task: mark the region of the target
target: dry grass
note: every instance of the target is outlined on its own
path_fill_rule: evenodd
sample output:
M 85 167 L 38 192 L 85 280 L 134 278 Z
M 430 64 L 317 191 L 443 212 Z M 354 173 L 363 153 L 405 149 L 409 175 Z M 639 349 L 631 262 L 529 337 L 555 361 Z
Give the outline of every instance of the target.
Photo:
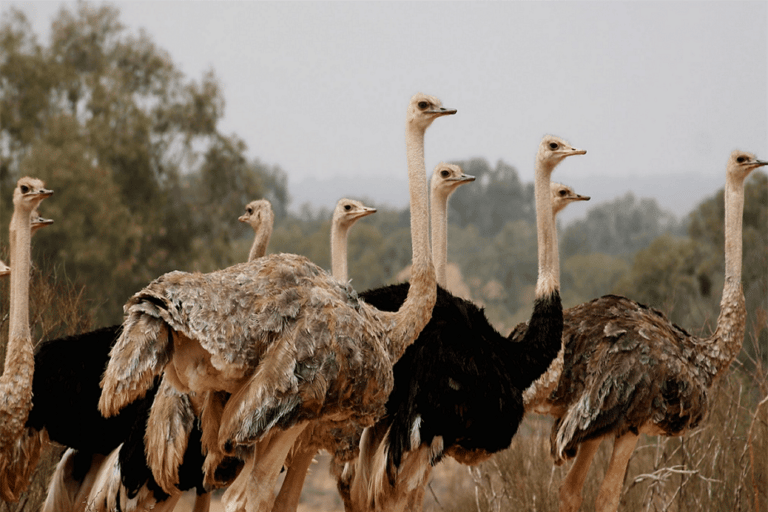
M 728 374 L 717 385 L 712 412 L 703 427 L 680 438 L 642 436 L 630 463 L 624 485 L 620 509 L 628 511 L 687 511 L 768 511 L 768 376 L 757 359 L 743 363 L 735 362 Z M 553 465 L 549 452 L 550 419 L 531 415 L 525 422 L 510 448 L 482 465 L 466 470 L 473 481 L 472 489 L 461 496 L 454 496 L 442 510 L 456 512 L 462 511 L 493 512 L 502 510 L 557 511 L 559 486 L 570 464 L 559 467 Z M 595 499 L 609 459 L 612 443 L 604 442 L 594 459 L 584 490 L 582 510 L 593 510 Z M 755 345 L 759 337 L 755 332 L 750 338 Z

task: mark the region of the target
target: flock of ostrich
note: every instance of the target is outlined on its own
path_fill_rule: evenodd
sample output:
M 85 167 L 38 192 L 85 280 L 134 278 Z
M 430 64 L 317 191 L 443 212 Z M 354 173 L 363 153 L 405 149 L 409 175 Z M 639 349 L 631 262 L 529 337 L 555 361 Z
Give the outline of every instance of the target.
M 347 234 L 356 221 L 377 211 L 356 200 L 341 199 L 333 213 L 331 237 L 331 274 L 300 255 L 267 253 L 274 217 L 268 200 L 251 201 L 239 220 L 254 228 L 254 242 L 246 262 L 205 274 L 174 271 L 157 278 L 127 300 L 123 324 L 41 343 L 34 351 L 29 322 L 30 243 L 33 232 L 51 223 L 36 212 L 41 202 L 53 194 L 39 179 L 21 177 L 14 191 L 10 230 L 11 268 L 0 262 L 0 275 L 10 275 L 9 338 L 0 389 L 0 498 L 13 503 L 26 490 L 43 448 L 50 440 L 67 448 L 51 479 L 43 511 L 171 511 L 184 490 L 196 489 L 194 512 L 209 511 L 212 490 L 226 488 L 221 499 L 227 511 L 296 511 L 309 465 L 320 449 L 331 454 L 331 468 L 346 512 L 421 510 L 432 468 L 446 457 L 473 466 L 509 446 L 526 412 L 554 416 L 550 448 L 556 464 L 576 458 L 560 488 L 560 511 L 580 510 L 583 488 L 593 456 L 603 440 L 613 439 L 613 452 L 595 504 L 596 511 L 617 511 L 627 466 L 640 434 L 679 436 L 700 424 L 707 416 L 713 386 L 739 352 L 744 338 L 746 310 L 741 282 L 744 181 L 753 169 L 768 164 L 749 153 L 734 150 L 727 163 L 725 189 L 725 282 L 716 330 L 708 339 L 692 336 L 658 311 L 627 298 L 609 295 L 562 310 L 555 215 L 570 203 L 590 199 L 550 180 L 555 167 L 568 157 L 587 153 L 554 136 L 544 136 L 535 157 L 535 194 L 538 255 L 538 275 L 531 318 L 504 337 L 492 326 L 479 306 L 446 291 L 448 200 L 457 187 L 475 180 L 455 165 L 439 163 L 427 187 L 423 135 L 435 119 L 457 113 L 432 96 L 415 94 L 407 109 L 406 142 L 411 214 L 412 268 L 409 282 L 358 293 L 351 287 L 347 267 Z M 274 494 L 282 470 L 286 475 Z

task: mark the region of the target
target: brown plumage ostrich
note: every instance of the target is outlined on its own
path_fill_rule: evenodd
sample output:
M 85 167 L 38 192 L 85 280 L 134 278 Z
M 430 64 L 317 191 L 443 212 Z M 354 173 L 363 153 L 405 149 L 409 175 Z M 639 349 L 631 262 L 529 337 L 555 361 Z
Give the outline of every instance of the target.
M 600 444 L 606 438 L 614 438 L 613 453 L 596 501 L 596 511 L 617 511 L 627 467 L 640 434 L 678 436 L 698 426 L 708 415 L 712 386 L 740 351 L 744 336 L 746 312 L 741 282 L 744 181 L 751 171 L 767 164 L 749 153 L 734 150 L 727 163 L 725 194 L 725 280 L 720 312 L 715 331 L 708 339 L 695 337 L 670 322 L 663 313 L 623 297 L 608 295 L 564 311 L 563 342 L 565 349 L 561 375 L 551 395 L 545 390 L 529 402 L 530 409 L 555 416 L 551 439 L 552 454 L 558 464 L 575 455 L 576 459 L 560 488 L 560 511 L 578 511 L 582 502 L 581 492 L 592 459 Z
M 349 432 L 346 436 L 344 428 L 336 422 L 330 421 L 315 425 L 305 430 L 294 446 L 289 458 L 288 469 L 271 512 L 285 512 L 294 511 L 298 508 L 301 492 L 307 472 L 317 452 L 321 449 L 325 449 L 334 454 L 340 451 L 349 451 L 351 446 L 356 446 L 358 430 L 355 424 L 348 424 Z M 361 201 L 343 198 L 338 201 L 333 213 L 331 228 L 331 264 L 333 277 L 342 282 L 348 282 L 347 253 L 348 234 L 353 225 L 360 219 L 376 212 L 375 208 L 367 207 Z M 345 438 L 339 442 L 340 436 Z
M 230 451 L 239 446 L 259 446 L 223 497 L 230 507 L 264 511 L 272 501 L 272 490 L 289 449 L 308 424 L 324 417 L 370 425 L 384 413 L 384 403 L 392 386 L 392 365 L 428 322 L 436 296 L 436 283 L 429 250 L 426 188 L 423 147 L 425 130 L 438 117 L 457 112 L 442 107 L 438 99 L 417 93 L 408 106 L 406 128 L 414 273 L 407 301 L 396 313 L 380 311 L 357 299 L 356 292 L 301 256 L 286 254 L 272 255 L 207 274 L 170 273 L 160 277 L 128 300 L 122 334 L 111 351 L 111 357 L 104 376 L 99 410 L 109 417 L 143 393 L 163 369 L 177 391 L 203 394 L 209 391 L 225 391 L 232 394 L 222 412 L 217 443 L 205 449 Z
M 90 512 L 105 512 L 118 509 L 128 509 L 136 511 L 149 510 L 160 512 L 173 510 L 181 497 L 178 492 L 160 501 L 146 485 L 133 494 L 123 487 L 122 477 L 124 472 L 130 470 L 121 464 L 120 455 L 124 445 L 120 445 L 105 457 L 95 457 L 90 469 L 76 493 L 67 493 L 62 490 L 72 486 L 69 475 L 73 470 L 74 451 L 70 449 L 66 452 L 53 477 L 44 511 L 73 511 L 82 504 L 87 504 Z M 151 409 L 144 441 L 148 459 L 154 467 L 162 467 L 166 486 L 170 487 L 179 484 L 179 469 L 182 465 L 196 418 L 194 414 L 190 396 L 176 391 L 164 377 Z M 250 225 L 254 232 L 254 239 L 249 255 L 249 262 L 265 255 L 273 229 L 274 215 L 269 200 L 255 200 L 246 205 L 245 213 L 237 219 Z M 211 493 L 196 494 L 192 512 L 206 512 L 210 509 Z M 163 431 L 163 436 L 151 435 Z
M 3 375 L 0 379 L 0 463 L 0 474 L 8 474 L 4 469 L 10 465 L 19 467 L 18 457 L 25 457 L 31 462 L 21 465 L 25 468 L 10 475 L 0 481 L 0 496 L 7 501 L 16 501 L 25 488 L 42 448 L 42 439 L 38 436 L 25 436 L 25 423 L 31 408 L 34 356 L 29 321 L 29 284 L 32 226 L 32 215 L 42 200 L 52 195 L 52 191 L 45 188 L 41 180 L 24 176 L 18 180 L 13 196 L 14 212 L 12 216 L 9 231 L 11 258 L 9 334 Z
M 11 275 L 10 274 L 10 267 L 6 265 L 3 261 L 0 260 L 0 277 L 7 276 Z
M 274 214 L 270 202 L 265 199 L 251 201 L 245 208 L 245 213 L 238 218 L 239 221 L 249 224 L 254 231 L 255 237 L 249 253 L 248 261 L 252 261 L 265 255 L 273 229 L 274 219 Z

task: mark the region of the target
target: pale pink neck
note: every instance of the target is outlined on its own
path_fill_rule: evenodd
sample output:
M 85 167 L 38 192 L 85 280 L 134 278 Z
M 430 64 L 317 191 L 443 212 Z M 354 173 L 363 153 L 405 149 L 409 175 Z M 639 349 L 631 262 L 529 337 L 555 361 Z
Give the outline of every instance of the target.
M 406 299 L 400 309 L 393 316 L 395 326 L 391 338 L 390 353 L 396 361 L 408 346 L 414 342 L 418 334 L 429 321 L 436 296 L 436 279 L 429 246 L 429 236 L 426 173 L 424 161 L 424 130 L 408 123 L 406 130 L 406 143 L 408 166 L 410 201 L 410 220 L 412 240 L 412 257 L 413 261 L 410 284 Z
M 724 199 L 725 213 L 724 225 L 725 237 L 725 280 L 716 330 L 710 338 L 704 354 L 710 362 L 710 374 L 714 377 L 722 373 L 741 350 L 745 331 L 746 315 L 745 300 L 741 283 L 742 261 L 742 231 L 744 200 L 744 181 L 727 173 Z
M 449 196 L 439 192 L 436 187 L 431 189 L 430 200 L 430 214 L 432 226 L 431 231 L 432 251 L 437 283 L 445 288 L 447 283 L 447 241 L 448 221 L 447 208 Z
M 11 269 L 10 298 L 9 339 L 6 355 L 6 362 L 12 354 L 18 350 L 19 345 L 31 343 L 31 338 L 29 324 L 29 281 L 31 254 L 31 234 L 30 211 L 16 209 L 12 217 L 10 228 Z
M 347 240 L 349 226 L 341 226 L 334 221 L 331 227 L 331 261 L 333 277 L 338 280 L 344 282 L 348 281 Z
M 538 256 L 538 275 L 536 289 L 536 297 L 542 297 L 559 291 L 559 277 L 558 260 L 553 252 L 552 242 L 556 236 L 552 206 L 550 179 L 554 166 L 537 159 L 534 185 L 535 191 Z
M 263 221 L 261 226 L 256 230 L 253 244 L 249 253 L 248 261 L 252 261 L 259 258 L 263 257 L 266 253 L 272 231 L 263 225 L 268 221 Z

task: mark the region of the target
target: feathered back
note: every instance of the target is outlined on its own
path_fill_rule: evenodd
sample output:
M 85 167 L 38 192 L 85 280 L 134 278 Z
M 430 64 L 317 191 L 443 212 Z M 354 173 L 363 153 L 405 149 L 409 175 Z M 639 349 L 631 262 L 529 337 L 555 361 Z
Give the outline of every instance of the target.
M 697 350 L 690 334 L 670 322 L 662 312 L 623 297 L 608 295 L 564 311 L 565 327 L 562 338 L 565 344 L 564 369 L 557 388 L 550 397 L 554 407 L 568 407 L 567 414 L 556 421 L 552 431 L 552 451 L 557 461 L 572 455 L 580 442 L 600 437 L 609 432 L 619 436 L 629 431 L 636 433 L 650 417 L 659 432 L 665 435 L 677 435 L 687 429 L 696 427 L 704 418 L 708 400 L 706 391 L 707 372 L 688 363 L 696 358 Z M 571 397 L 580 397 L 577 404 L 570 403 Z

